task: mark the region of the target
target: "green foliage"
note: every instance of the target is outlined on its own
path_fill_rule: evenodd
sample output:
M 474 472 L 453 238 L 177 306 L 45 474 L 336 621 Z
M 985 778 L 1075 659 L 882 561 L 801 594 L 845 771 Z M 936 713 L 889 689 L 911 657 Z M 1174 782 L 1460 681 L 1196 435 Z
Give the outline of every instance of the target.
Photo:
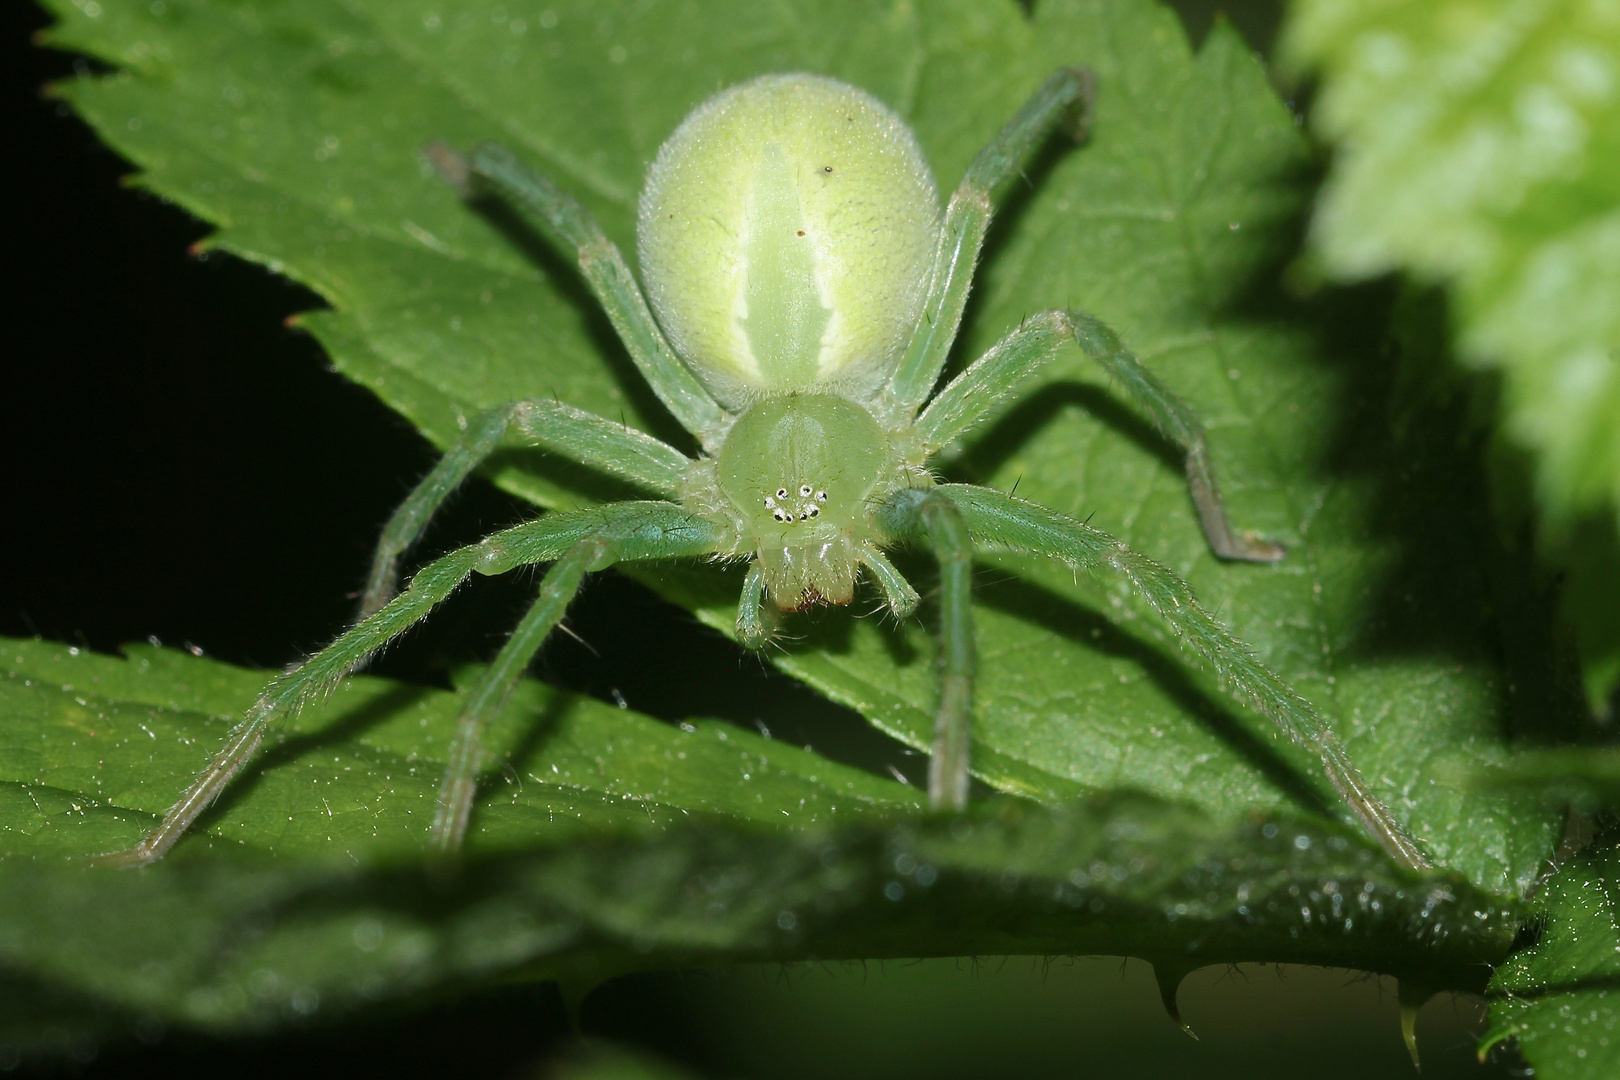
M 1562 815 L 1534 789 L 1483 789 L 1456 778 L 1511 764 L 1515 742 L 1558 740 L 1578 722 L 1549 608 L 1524 567 L 1498 547 L 1477 443 L 1458 404 L 1410 390 L 1423 373 L 1383 349 L 1388 298 L 1364 289 L 1301 305 L 1275 288 L 1310 194 L 1307 149 L 1251 52 L 1220 24 L 1195 56 L 1170 12 L 1138 0 L 1051 0 L 1026 17 L 1013 2 L 658 5 L 578 1 L 529 12 L 466 0 L 47 2 L 62 21 L 48 39 L 117 67 L 57 88 L 141 173 L 138 182 L 220 227 L 209 243 L 309 284 L 332 305 L 301 319 L 343 370 L 444 445 L 474 411 L 518 397 L 555 397 L 686 445 L 631 370 L 564 259 L 454 197 L 420 158 L 425 142 L 500 139 L 580 198 L 628 253 L 644 167 L 684 113 L 718 87 L 769 71 L 814 70 L 859 84 L 908 118 L 947 189 L 1004 119 L 1059 64 L 1091 64 L 1100 90 L 1089 145 L 1045 154 L 1004 201 L 954 364 L 960 367 L 1033 310 L 1076 306 L 1102 316 L 1204 417 L 1234 522 L 1290 546 L 1278 566 L 1220 564 L 1207 551 L 1173 451 L 1075 354 L 959 448 L 947 474 L 1008 490 L 1094 523 L 1187 577 L 1208 607 L 1324 712 L 1371 783 L 1451 873 L 1403 876 L 1348 829 L 1318 766 L 1187 663 L 1135 598 L 1034 559 L 986 556 L 976 598 L 983 667 L 973 760 L 985 782 L 1044 804 L 1000 799 L 957 824 L 918 817 L 915 791 L 714 722 L 687 730 L 527 684 L 489 737 L 503 765 L 477 809 L 467 871 L 447 880 L 421 868 L 419 853 L 455 706 L 455 695 L 360 678 L 296 721 L 167 862 L 137 875 L 86 870 L 75 859 L 130 843 L 182 788 L 265 677 L 143 648 L 123 662 L 32 643 L 7 643 L 0 686 L 0 958 L 11 1030 L 122 1024 L 142 1014 L 219 1027 L 258 1026 L 503 977 L 559 978 L 581 988 L 618 971 L 723 960 L 1015 952 L 1129 953 L 1154 959 L 1171 982 L 1199 963 L 1262 958 L 1390 970 L 1418 987 L 1463 987 L 1503 956 L 1512 922 L 1498 904 L 1529 886 L 1558 836 Z M 927 746 L 935 682 L 928 629 L 833 613 L 797 623 L 778 663 L 905 742 Z M 489 474 L 506 489 L 552 509 L 623 496 L 623 487 L 536 452 L 505 452 Z M 740 574 L 688 566 L 648 575 L 654 586 L 729 631 Z
M 0 689 L 7 741 L 0 756 L 0 966 L 9 976 L 0 1003 L 0 1040 L 40 1029 L 39 1002 L 56 1003 L 50 1019 L 70 1031 L 150 1017 L 217 1029 L 253 1028 L 518 974 L 585 988 L 623 971 L 743 960 L 1122 951 L 1152 959 L 1172 989 L 1192 967 L 1241 959 L 1370 966 L 1424 986 L 1471 986 L 1512 940 L 1515 914 L 1452 874 L 1407 875 L 1354 832 L 1294 815 L 1253 816 L 1234 826 L 1191 806 L 1123 793 L 1049 812 L 1019 799 L 988 804 L 965 819 L 918 818 L 914 790 L 717 723 L 689 731 L 527 683 L 491 737 L 504 768 L 481 804 L 465 867 L 423 867 L 423 828 L 455 721 L 456 695 L 358 676 L 328 704 L 307 712 L 203 821 L 201 837 L 146 872 L 117 872 L 83 865 L 81 856 L 128 844 L 152 825 L 195 758 L 255 696 L 261 675 L 181 654 L 137 647 L 127 662 L 36 642 L 5 641 Z M 548 718 L 545 738 L 530 738 L 536 713 Z
M 1322 87 L 1312 115 L 1320 133 L 1339 144 L 1314 225 L 1315 248 L 1331 276 L 1348 281 L 1403 268 L 1422 281 L 1449 283 L 1456 351 L 1467 363 L 1503 372 L 1502 430 L 1535 456 L 1535 495 L 1550 535 L 1570 546 L 1571 613 L 1579 627 L 1594 701 L 1620 683 L 1620 557 L 1612 526 L 1620 520 L 1620 273 L 1620 10 L 1607 0 L 1565 0 L 1528 4 L 1497 0 L 1444 0 L 1416 5 L 1373 0 L 1298 0 L 1284 38 L 1284 54 L 1294 66 L 1319 71 Z
M 0 742 L 1 856 L 54 860 L 126 848 L 148 830 L 260 691 L 266 675 L 144 646 L 130 646 L 128 662 L 41 643 L 8 640 L 2 667 L 12 676 L 0 684 Z M 875 810 L 916 812 L 923 800 L 914 790 L 722 723 L 678 728 L 586 698 L 528 683 L 513 697 L 487 743 L 507 781 L 482 804 L 472 850 L 495 851 L 524 846 L 541 832 L 573 837 L 603 827 L 661 826 L 696 813 L 768 824 L 814 824 Z M 332 698 L 282 725 L 283 742 L 210 813 L 206 830 L 214 843 L 281 858 L 370 862 L 421 856 L 460 702 L 457 694 L 364 678 L 348 679 Z
M 1514 956 L 1494 973 L 1488 995 L 1492 1001 L 1492 1028 L 1484 1038 L 1485 1047 L 1508 1037 L 1516 1038 L 1536 1068 L 1536 1075 L 1550 1080 L 1610 1076 L 1620 1071 L 1620 1016 L 1612 1000 L 1620 991 L 1620 848 L 1612 836 L 1572 860 L 1547 882 L 1541 904 L 1546 910 L 1535 946 Z

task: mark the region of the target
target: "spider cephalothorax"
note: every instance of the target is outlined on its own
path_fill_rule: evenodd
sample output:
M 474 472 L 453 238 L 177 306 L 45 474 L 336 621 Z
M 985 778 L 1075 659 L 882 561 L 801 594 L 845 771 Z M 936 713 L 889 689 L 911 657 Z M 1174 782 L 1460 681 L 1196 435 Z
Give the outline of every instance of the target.
M 704 451 L 694 458 L 642 432 L 547 398 L 513 402 L 477 416 L 384 528 L 357 624 L 305 664 L 275 679 L 165 819 L 135 848 L 109 858 L 130 865 L 161 857 L 256 751 L 270 722 L 316 697 L 429 612 L 470 575 L 550 562 L 534 605 L 464 701 L 430 839 L 441 850 L 459 847 L 473 810 L 482 732 L 562 614 L 586 572 L 620 562 L 696 558 L 748 560 L 737 620 L 738 640 L 755 649 L 769 638 L 767 611 L 849 601 L 864 570 L 898 616 L 910 615 L 919 596 L 882 552 L 903 542 L 930 548 L 938 558 L 939 691 L 928 787 L 934 806 L 959 807 L 967 800 L 975 654 L 970 563 L 976 543 L 1032 552 L 1128 580 L 1188 650 L 1211 665 L 1231 689 L 1316 753 L 1350 811 L 1401 861 L 1423 866 L 1424 856 L 1371 792 L 1322 718 L 1200 607 L 1184 581 L 1099 530 L 991 489 L 935 482 L 927 463 L 1061 350 L 1079 345 L 1185 453 L 1190 495 L 1212 549 L 1223 558 L 1274 562 L 1282 548 L 1230 530 L 1197 416 L 1161 384 L 1104 324 L 1076 310 L 1035 313 L 937 391 L 999 187 L 1065 120 L 1078 136 L 1092 85 L 1084 70 L 1057 71 L 976 157 L 943 212 L 918 140 L 898 116 L 861 90 L 817 75 L 771 75 L 734 87 L 698 107 L 660 149 L 641 201 L 637 243 L 652 309 L 617 249 L 577 202 L 493 143 L 467 157 L 430 145 L 428 158 L 464 196 L 492 194 L 512 204 L 578 258 L 579 268 L 653 392 Z M 430 562 L 396 595 L 396 564 L 449 493 L 506 440 L 516 437 L 636 484 L 657 498 L 544 515 Z
M 754 555 L 771 601 L 782 611 L 792 611 L 820 601 L 842 605 L 852 600 L 857 568 L 883 559 L 873 510 L 898 486 L 910 486 L 907 465 L 871 414 L 859 404 L 829 393 L 797 393 L 762 398 L 747 408 L 730 429 L 712 470 L 713 484 L 737 525 L 739 551 Z M 713 496 L 705 491 L 698 496 L 700 504 Z

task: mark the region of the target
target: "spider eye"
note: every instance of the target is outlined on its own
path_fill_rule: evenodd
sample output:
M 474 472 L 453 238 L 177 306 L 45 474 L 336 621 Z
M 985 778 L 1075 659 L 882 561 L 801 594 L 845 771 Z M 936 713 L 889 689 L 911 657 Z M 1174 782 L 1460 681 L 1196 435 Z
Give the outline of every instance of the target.
M 825 503 L 828 498 L 826 490 L 816 491 L 815 497 L 818 502 Z
M 800 487 L 799 492 L 800 497 L 808 498 L 812 494 L 812 489 L 810 485 L 807 484 Z
M 776 498 L 781 499 L 788 497 L 788 492 L 786 488 L 779 488 L 776 493 Z

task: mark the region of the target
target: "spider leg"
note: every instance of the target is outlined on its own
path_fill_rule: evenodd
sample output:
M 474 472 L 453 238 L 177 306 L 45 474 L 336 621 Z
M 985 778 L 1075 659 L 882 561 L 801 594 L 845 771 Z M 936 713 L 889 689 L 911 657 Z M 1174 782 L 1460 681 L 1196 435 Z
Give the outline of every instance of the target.
M 711 555 L 723 550 L 722 530 L 671 503 L 627 502 L 568 515 L 596 525 L 557 557 L 554 532 L 543 529 L 545 518 L 510 529 L 483 543 L 487 558 L 477 569 L 490 574 L 555 557 L 556 561 L 542 580 L 538 597 L 495 660 L 471 690 L 459 716 L 431 836 L 432 845 L 443 852 L 459 849 L 470 820 L 481 759 L 482 732 L 517 684 L 536 652 L 562 617 L 587 571 L 603 569 L 617 562 Z
M 1023 379 L 1052 358 L 1071 337 L 1087 355 L 1099 363 L 1146 410 L 1158 429 L 1183 449 L 1189 490 L 1211 551 L 1223 559 L 1273 563 L 1285 557 L 1286 549 L 1275 543 L 1232 530 L 1219 491 L 1204 429 L 1196 414 L 1143 365 L 1110 328 L 1094 317 L 1077 311 L 1050 311 L 1028 318 L 942 389 L 917 420 L 917 429 L 930 453 L 937 451 L 981 419 Z
M 940 687 L 935 719 L 935 736 L 929 770 L 929 798 L 933 808 L 963 809 L 968 801 L 973 686 L 976 672 L 975 632 L 971 601 L 971 576 L 972 542 L 965 518 L 953 500 L 937 489 L 905 489 L 892 496 L 879 512 L 883 528 L 894 535 L 923 537 L 934 548 L 940 564 Z
M 868 543 L 857 548 L 856 559 L 874 575 L 883 591 L 889 608 L 898 619 L 905 619 L 915 612 L 920 599 L 916 591 L 875 545 Z
M 271 722 L 327 695 L 345 675 L 427 615 L 472 573 L 497 574 L 517 566 L 556 560 L 592 539 L 609 542 L 620 561 L 709 555 L 723 549 L 721 531 L 674 504 L 661 502 L 624 502 L 600 508 L 546 515 L 445 555 L 419 570 L 403 591 L 380 610 L 343 633 L 336 641 L 301 665 L 276 677 L 228 735 L 226 741 L 157 826 L 133 848 L 101 857 L 101 863 L 123 866 L 144 865 L 164 856 L 256 753 Z
M 1410 868 L 1428 868 L 1429 860 L 1406 830 L 1374 794 L 1337 737 L 1314 707 L 1259 661 L 1200 606 L 1187 582 L 1109 535 L 1043 507 L 984 488 L 952 484 L 935 490 L 956 505 L 972 537 L 983 542 L 1057 558 L 1099 577 L 1111 572 L 1123 576 L 1160 616 L 1188 651 L 1203 659 L 1225 683 L 1300 746 L 1318 755 L 1324 772 L 1346 806 L 1393 858 Z
M 493 716 L 499 711 L 547 637 L 562 617 L 588 569 L 611 562 L 609 541 L 596 537 L 579 542 L 553 564 L 542 579 L 539 596 L 492 663 L 471 690 L 460 712 L 431 832 L 431 845 L 444 852 L 459 850 L 470 820 L 481 762 L 482 733 Z
M 948 205 L 922 320 L 890 384 L 890 400 L 908 415 L 916 411 L 937 382 L 959 326 L 974 270 L 993 211 L 992 196 L 996 188 L 1015 175 L 1035 148 L 1066 120 L 1076 140 L 1084 137 L 1095 80 L 1089 69 L 1062 68 L 1049 77 L 1021 109 L 976 156 Z
M 359 611 L 361 620 L 378 610 L 395 594 L 399 557 L 419 538 L 431 517 L 465 478 L 502 445 L 509 432 L 519 433 L 525 441 L 628 480 L 669 498 L 678 499 L 690 460 L 679 451 L 635 429 L 555 401 L 538 399 L 508 403 L 478 415 L 390 518 L 381 535 Z
M 434 167 L 465 197 L 477 197 L 486 187 L 531 217 L 552 241 L 576 253 L 580 271 L 604 309 L 631 358 L 656 395 L 682 425 L 713 453 L 728 424 L 728 415 L 676 355 L 653 318 L 641 290 L 620 252 L 587 210 L 547 178 L 529 169 L 509 150 L 491 141 L 477 145 L 466 160 L 442 144 L 432 144 L 425 150 Z
M 750 563 L 739 600 L 736 632 L 739 643 L 745 648 L 754 651 L 762 649 L 769 641 L 770 631 L 766 623 L 765 609 L 766 595 L 765 579 L 762 565 L 757 560 Z
M 476 544 L 435 560 L 417 573 L 405 591 L 374 615 L 348 630 L 331 645 L 300 666 L 275 678 L 229 734 L 224 744 L 152 831 L 130 849 L 101 856 L 98 861 L 106 865 L 135 866 L 151 863 L 166 854 L 255 754 L 272 722 L 326 695 L 350 670 L 364 663 L 372 654 L 430 612 L 477 568 L 482 555 Z

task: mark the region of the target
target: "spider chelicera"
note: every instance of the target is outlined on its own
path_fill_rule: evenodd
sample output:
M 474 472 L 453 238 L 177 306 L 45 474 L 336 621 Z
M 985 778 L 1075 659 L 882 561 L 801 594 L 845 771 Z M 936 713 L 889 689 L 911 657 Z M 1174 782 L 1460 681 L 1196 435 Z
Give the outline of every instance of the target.
M 430 611 L 468 577 L 549 562 L 536 601 L 464 701 L 430 839 L 439 850 L 459 848 L 473 810 L 482 732 L 564 612 L 585 574 L 621 562 L 680 559 L 747 560 L 736 637 L 752 650 L 766 644 L 777 612 L 850 601 L 863 568 L 899 618 L 914 612 L 919 595 L 883 554 L 898 544 L 923 544 L 939 559 L 939 687 L 928 793 L 935 808 L 960 808 L 967 802 L 975 654 L 970 569 L 976 545 L 1033 552 L 1130 581 L 1189 650 L 1210 664 L 1232 690 L 1317 754 L 1346 804 L 1392 855 L 1410 866 L 1426 865 L 1425 857 L 1369 789 L 1322 718 L 1200 607 L 1183 580 L 1104 533 L 1033 503 L 979 486 L 938 483 L 928 463 L 1071 341 L 1102 367 L 1185 453 L 1190 491 L 1211 549 L 1224 559 L 1270 562 L 1284 557 L 1280 546 L 1232 531 L 1223 509 L 1200 422 L 1099 320 L 1074 310 L 1034 314 L 936 393 L 992 212 L 992 194 L 1060 126 L 1081 137 L 1091 94 L 1090 73 L 1071 68 L 1055 72 L 975 159 L 941 215 L 934 181 L 914 134 L 896 114 L 862 91 L 823 76 L 768 75 L 726 90 L 695 109 L 661 148 L 641 199 L 637 234 L 646 298 L 618 250 L 579 204 L 497 144 L 482 144 L 465 159 L 438 145 L 428 156 L 464 197 L 493 194 L 532 218 L 561 247 L 577 254 L 579 268 L 653 392 L 703 448 L 696 459 L 642 432 L 553 400 L 520 400 L 478 415 L 385 526 L 356 625 L 302 665 L 275 678 L 180 800 L 137 846 L 107 859 L 133 865 L 160 858 L 255 754 L 271 721 L 315 699 Z M 634 483 L 658 498 L 545 515 L 429 562 L 396 595 L 397 563 L 450 492 L 508 439 L 520 439 Z

